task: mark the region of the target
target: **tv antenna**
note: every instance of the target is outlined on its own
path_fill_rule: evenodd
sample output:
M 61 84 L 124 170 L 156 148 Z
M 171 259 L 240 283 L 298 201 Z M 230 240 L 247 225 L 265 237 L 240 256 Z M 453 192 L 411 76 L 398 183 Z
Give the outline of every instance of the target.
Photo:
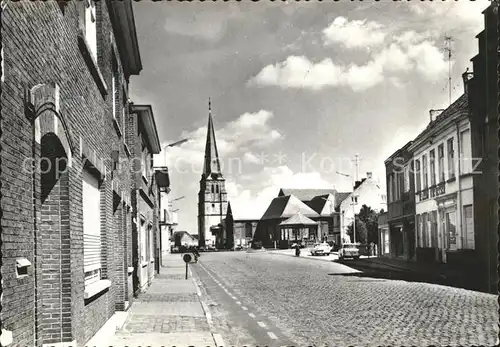
M 355 154 L 355 159 L 351 161 L 355 162 L 356 170 L 356 177 L 355 175 L 356 181 L 358 181 L 359 169 L 359 162 L 361 159 L 359 158 L 359 154 Z
M 445 36 L 445 40 L 446 44 L 445 51 L 449 52 L 448 53 L 448 79 L 449 99 L 449 105 L 451 105 L 451 94 L 452 86 L 451 88 L 452 83 L 451 70 L 451 62 L 452 52 L 451 43 L 454 39 L 450 36 Z

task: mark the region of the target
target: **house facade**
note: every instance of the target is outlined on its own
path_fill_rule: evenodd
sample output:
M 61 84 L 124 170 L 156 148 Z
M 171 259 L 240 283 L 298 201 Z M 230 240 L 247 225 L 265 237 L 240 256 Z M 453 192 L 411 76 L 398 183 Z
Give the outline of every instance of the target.
M 387 229 L 383 229 L 383 234 L 380 247 L 384 246 L 384 254 L 390 257 L 399 258 L 407 260 L 415 260 L 415 208 L 414 171 L 412 154 L 408 149 L 412 142 L 410 142 L 398 150 L 385 161 L 386 171 L 387 197 L 387 212 L 386 217 Z
M 317 240 L 323 242 L 333 242 L 338 245 L 340 244 L 340 215 L 339 208 L 342 201 L 347 197 L 349 193 L 338 192 L 334 189 L 289 189 L 281 188 L 277 196 L 282 196 L 293 195 L 316 212 L 318 215 L 314 220 L 318 222 L 318 231 Z
M 259 221 L 258 219 L 237 219 L 239 220 L 234 220 L 233 224 L 234 232 L 234 246 L 248 247 L 253 239 L 257 225 Z
M 82 347 L 116 312 L 125 310 L 130 302 L 129 274 L 132 228 L 129 167 L 133 159 L 126 143 L 125 125 L 128 114 L 128 95 L 130 76 L 139 74 L 142 68 L 135 28 L 131 1 L 114 2 L 86 0 L 79 2 L 8 2 L 2 5 L 2 47 L 3 53 L 1 89 L 2 123 L 1 154 L 1 234 L 2 274 L 1 297 L 2 346 L 41 346 L 65 343 Z
M 473 165 L 471 143 L 471 135 L 468 108 L 467 95 L 464 94 L 438 116 L 430 122 L 427 128 L 421 133 L 416 138 L 408 148 L 413 154 L 414 165 L 416 229 L 416 261 L 433 261 L 442 262 L 457 261 L 461 258 L 469 258 L 473 255 L 475 247 L 475 231 L 473 215 L 474 208 L 473 189 Z
M 474 270 L 478 277 L 477 281 L 481 290 L 496 294 L 498 279 L 497 266 L 498 222 L 498 149 L 499 145 L 498 136 L 498 96 L 497 75 L 498 57 L 497 53 L 498 41 L 498 4 L 492 4 L 483 12 L 484 18 L 484 30 L 476 36 L 478 40 L 478 54 L 471 59 L 473 66 L 473 73 L 464 73 L 464 81 L 469 104 L 472 150 L 472 157 L 477 158 L 475 163 L 477 174 L 473 176 L 474 190 L 473 194 L 474 206 L 473 213 L 475 232 L 475 250 L 477 254 L 477 265 Z
M 340 217 L 340 235 L 342 243 L 354 241 L 349 238 L 351 237 L 347 234 L 348 226 L 353 223 L 355 214 L 358 214 L 364 204 L 369 207 L 374 211 L 378 212 L 382 210 L 387 211 L 387 206 L 386 193 L 381 186 L 372 176 L 372 172 L 367 172 L 367 177 L 361 180 L 356 182 L 352 192 L 342 200 L 339 207 Z
M 139 105 L 131 104 L 127 127 L 128 127 L 127 144 L 134 159 L 131 169 L 131 192 L 132 214 L 132 241 L 133 291 L 136 295 L 147 288 L 155 274 L 159 271 L 159 213 L 158 209 L 160 198 L 159 188 L 156 183 L 153 165 L 153 154 L 159 154 L 161 149 L 151 105 Z

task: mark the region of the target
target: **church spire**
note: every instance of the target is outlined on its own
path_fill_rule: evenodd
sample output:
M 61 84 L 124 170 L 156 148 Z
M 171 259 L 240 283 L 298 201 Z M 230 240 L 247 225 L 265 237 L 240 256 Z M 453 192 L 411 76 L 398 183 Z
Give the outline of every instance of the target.
M 209 115 L 207 131 L 207 138 L 206 142 L 204 163 L 203 174 L 208 179 L 212 174 L 216 174 L 218 176 L 222 176 L 216 143 L 215 136 L 215 132 L 213 124 L 211 109 L 211 100 L 209 97 Z

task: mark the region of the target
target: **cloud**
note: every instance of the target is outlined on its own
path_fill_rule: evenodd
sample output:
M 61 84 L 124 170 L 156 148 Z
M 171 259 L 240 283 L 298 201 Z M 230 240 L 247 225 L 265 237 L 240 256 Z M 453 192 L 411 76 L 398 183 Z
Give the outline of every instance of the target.
M 287 166 L 279 166 L 277 167 L 265 167 L 258 173 L 252 175 L 252 181 L 256 183 L 252 188 L 250 184 L 245 184 L 245 188 L 234 180 L 226 180 L 226 187 L 228 196 L 235 219 L 254 218 L 260 218 L 268 207 L 273 198 L 277 197 L 280 188 L 287 188 L 332 189 L 333 185 L 322 178 L 320 174 L 316 172 L 306 173 L 303 172 L 295 173 Z M 239 179 L 246 181 L 243 176 Z
M 364 20 L 357 20 L 349 21 L 344 17 L 337 17 L 328 27 L 323 30 L 324 40 L 324 44 L 329 45 L 339 43 L 343 45 L 347 48 L 366 48 L 370 46 L 375 46 L 383 43 L 387 34 L 384 30 L 383 26 L 377 22 Z
M 347 64 L 335 62 L 330 58 L 315 62 L 305 56 L 299 56 L 291 55 L 283 61 L 265 66 L 260 72 L 248 81 L 248 86 L 278 86 L 284 89 L 292 88 L 316 91 L 331 87 L 347 87 L 356 92 L 366 90 L 382 83 L 387 79 L 392 83 L 402 74 L 415 73 L 430 81 L 440 80 L 446 73 L 448 69 L 448 63 L 443 51 L 438 48 L 431 32 L 417 32 L 413 30 L 407 30 L 386 39 L 386 34 L 370 39 L 370 42 L 377 43 L 379 47 L 373 50 L 368 59 L 362 64 Z M 375 22 L 354 21 L 348 22 L 344 17 L 337 17 L 331 25 L 326 29 L 330 42 L 350 42 L 348 33 L 352 34 L 354 38 L 349 47 L 359 47 L 363 42 L 364 38 L 358 37 L 359 32 L 367 29 L 360 24 L 365 23 L 370 32 L 390 32 L 380 24 Z M 332 27 L 350 28 L 338 34 L 332 34 Z M 331 41 L 334 36 L 336 41 Z

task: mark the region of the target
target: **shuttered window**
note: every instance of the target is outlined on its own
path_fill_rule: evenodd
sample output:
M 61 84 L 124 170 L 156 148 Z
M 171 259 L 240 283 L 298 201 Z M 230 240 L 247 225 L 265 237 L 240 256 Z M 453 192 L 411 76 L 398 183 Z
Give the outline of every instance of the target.
M 100 199 L 99 182 L 97 178 L 87 171 L 83 169 L 82 176 L 82 196 L 83 218 L 84 254 L 84 261 L 85 283 L 86 285 L 94 282 L 100 280 L 101 260 L 101 232 Z
M 464 248 L 469 249 L 475 249 L 474 231 L 473 212 L 472 205 L 467 205 L 463 207 L 464 211 L 465 237 L 465 241 Z

